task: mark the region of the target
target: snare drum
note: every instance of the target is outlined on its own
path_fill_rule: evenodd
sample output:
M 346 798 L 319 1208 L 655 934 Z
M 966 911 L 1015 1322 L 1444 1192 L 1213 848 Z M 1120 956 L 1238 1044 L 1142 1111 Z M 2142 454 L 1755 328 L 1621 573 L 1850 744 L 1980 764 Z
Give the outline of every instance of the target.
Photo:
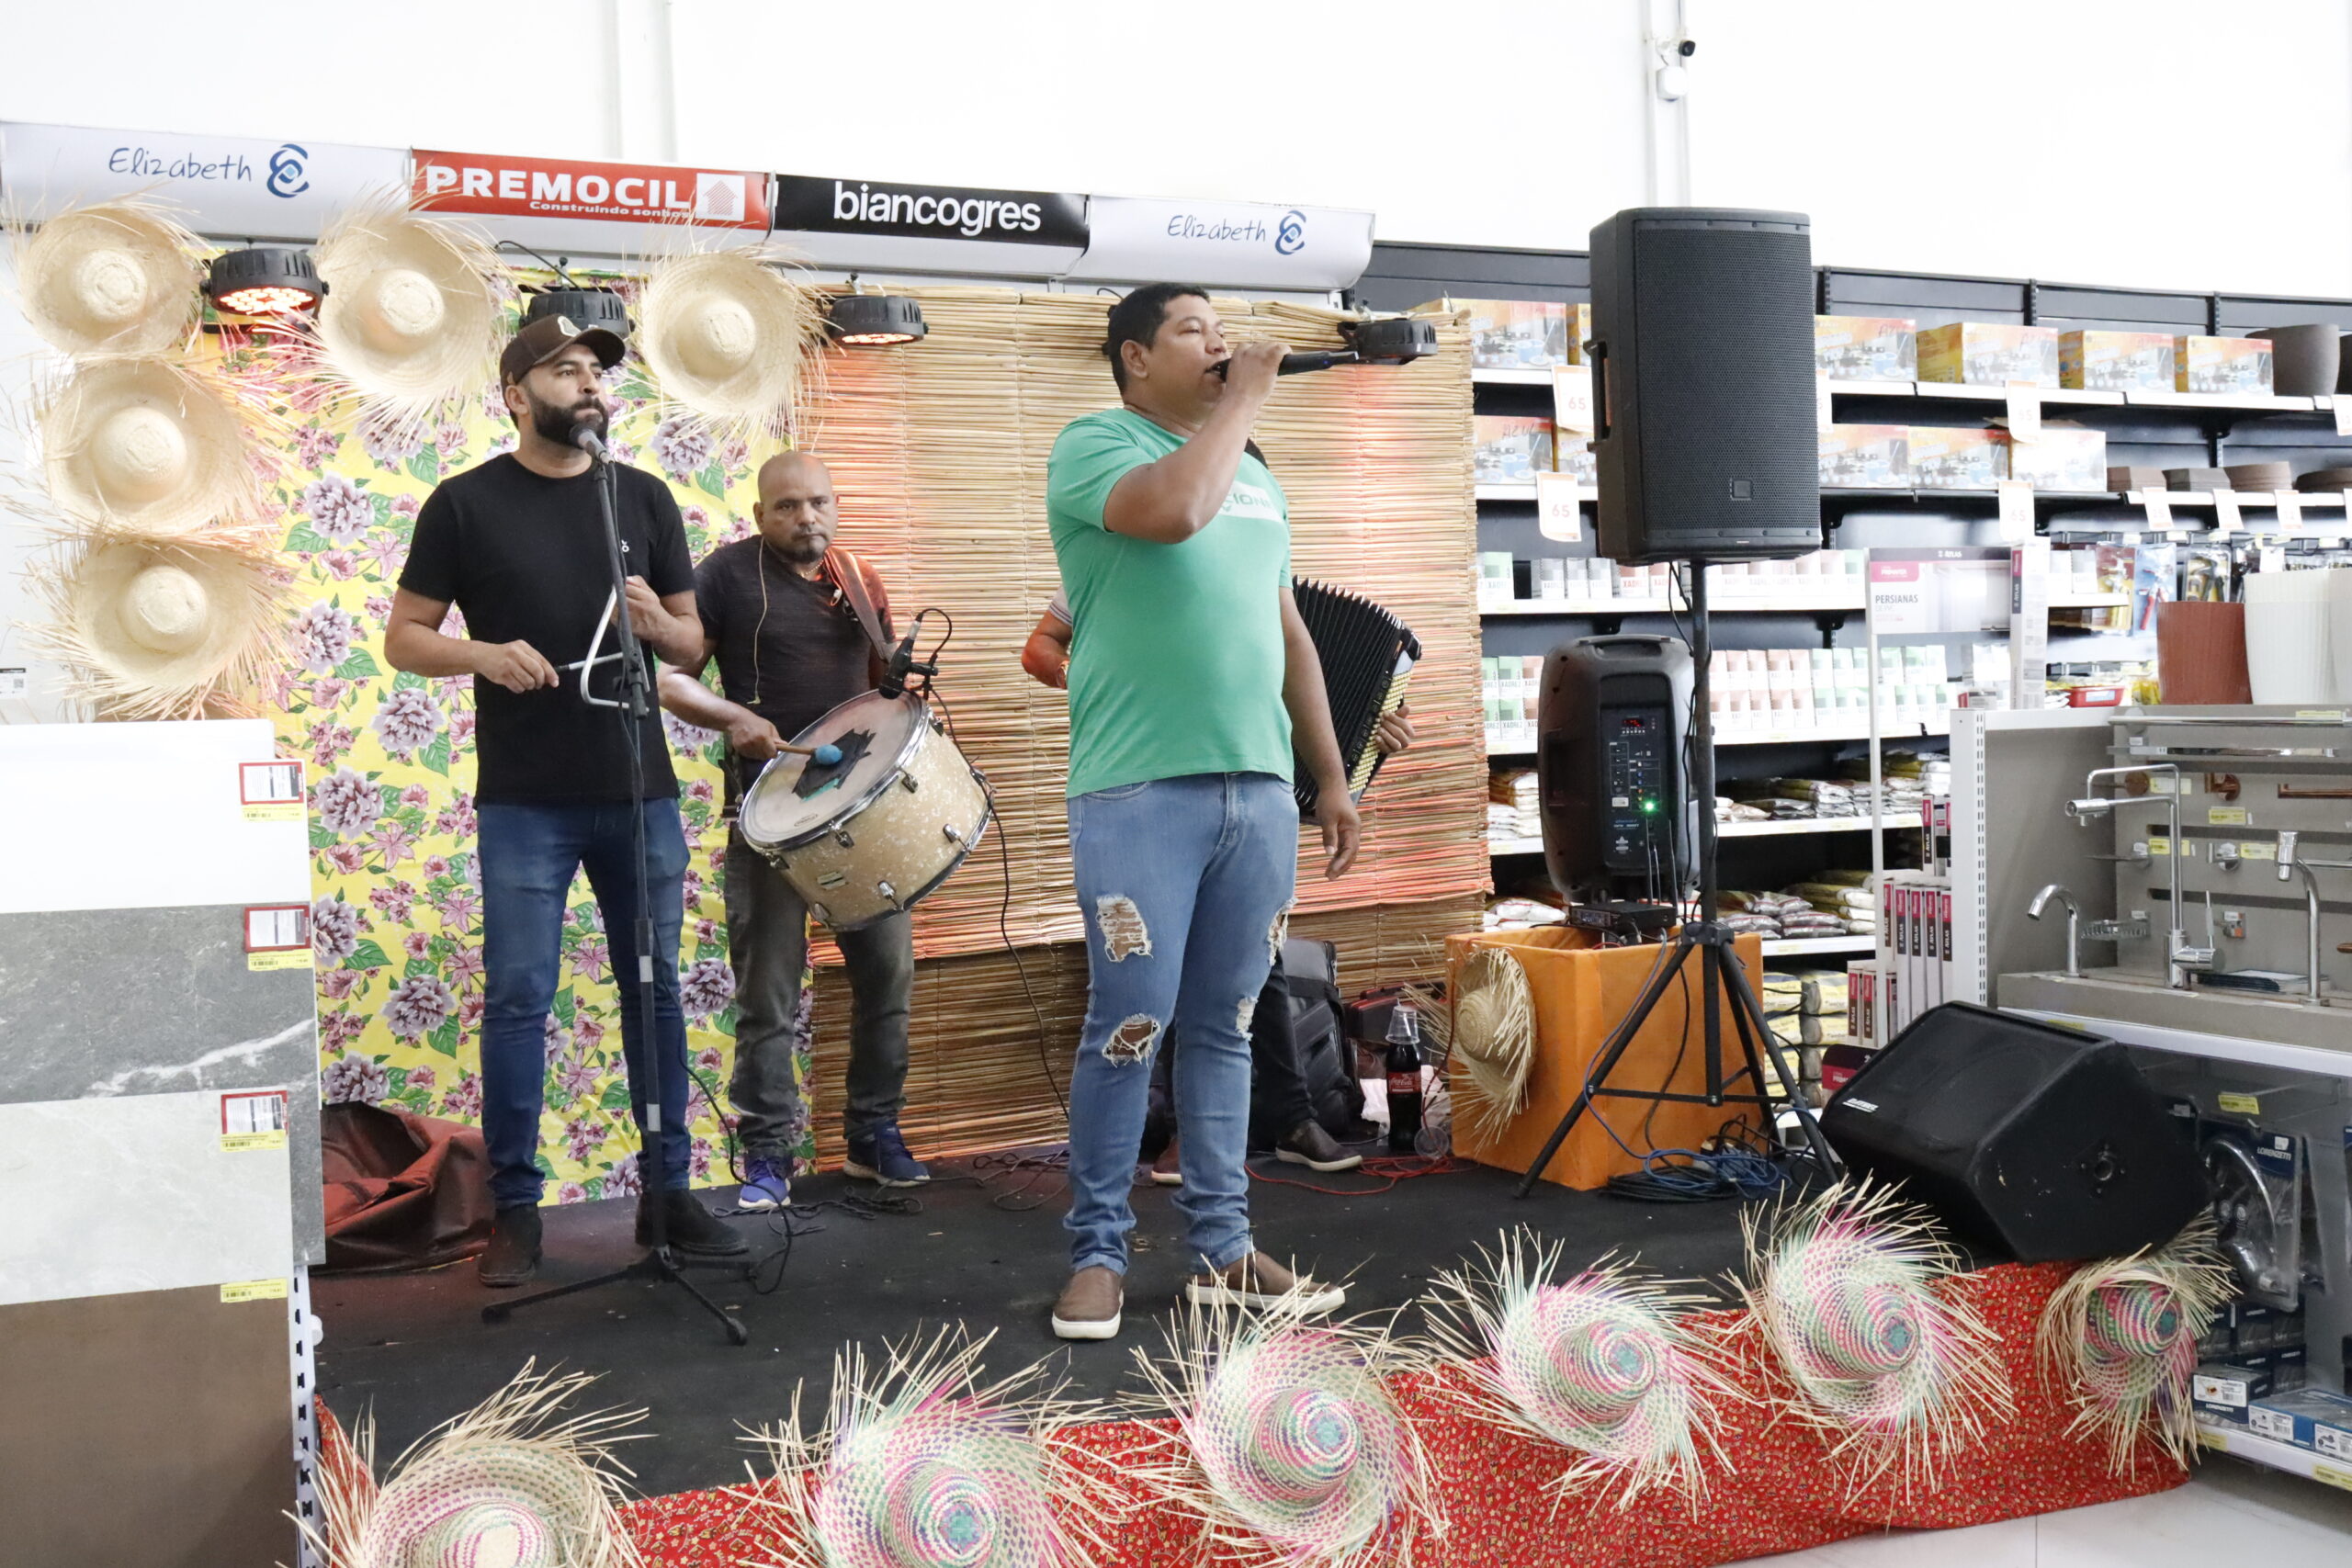
M 989 823 L 990 805 L 985 784 L 917 697 L 869 692 L 838 706 L 794 739 L 797 745 L 841 747 L 842 761 L 826 767 L 803 755 L 782 753 L 765 765 L 741 800 L 738 818 L 744 840 L 779 871 L 820 920 L 836 931 L 857 930 L 908 908 L 946 880 L 977 844 Z

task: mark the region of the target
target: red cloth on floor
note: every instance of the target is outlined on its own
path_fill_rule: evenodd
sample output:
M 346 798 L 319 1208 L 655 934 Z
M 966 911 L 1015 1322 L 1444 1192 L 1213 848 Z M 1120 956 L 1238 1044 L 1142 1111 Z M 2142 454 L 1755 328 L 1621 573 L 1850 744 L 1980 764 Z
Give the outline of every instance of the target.
M 479 1252 L 488 1244 L 493 1211 L 488 1187 L 489 1163 L 481 1133 L 473 1127 L 413 1113 L 397 1106 L 341 1102 L 323 1107 L 321 1130 L 328 1272 L 379 1272 L 434 1267 Z

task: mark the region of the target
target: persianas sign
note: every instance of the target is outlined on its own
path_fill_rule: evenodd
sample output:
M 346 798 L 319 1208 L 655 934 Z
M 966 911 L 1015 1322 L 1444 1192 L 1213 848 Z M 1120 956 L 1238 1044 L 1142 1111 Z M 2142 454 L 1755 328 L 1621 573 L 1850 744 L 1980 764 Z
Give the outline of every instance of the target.
M 436 211 L 526 218 L 587 219 L 637 223 L 671 221 L 764 231 L 770 227 L 769 175 L 752 172 L 696 170 L 667 166 L 439 152 L 418 149 L 413 153 L 413 203 Z

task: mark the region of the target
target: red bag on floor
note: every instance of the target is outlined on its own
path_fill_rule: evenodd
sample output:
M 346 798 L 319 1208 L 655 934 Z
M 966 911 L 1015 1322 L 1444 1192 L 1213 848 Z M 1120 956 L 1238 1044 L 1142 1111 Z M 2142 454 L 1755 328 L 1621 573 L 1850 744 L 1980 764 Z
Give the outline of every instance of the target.
M 323 1106 L 321 1123 L 327 1272 L 382 1272 L 434 1267 L 479 1252 L 488 1244 L 493 1211 L 488 1186 L 489 1162 L 480 1129 L 410 1112 L 397 1106 L 341 1102 Z

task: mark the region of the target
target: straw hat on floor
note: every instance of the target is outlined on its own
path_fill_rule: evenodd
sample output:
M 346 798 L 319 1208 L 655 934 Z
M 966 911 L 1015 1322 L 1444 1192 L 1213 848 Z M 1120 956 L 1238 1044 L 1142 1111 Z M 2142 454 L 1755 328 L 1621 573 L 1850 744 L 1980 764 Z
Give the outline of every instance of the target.
M 63 560 L 36 569 L 31 576 L 52 613 L 49 624 L 32 628 L 31 637 L 69 668 L 72 690 L 112 719 L 158 719 L 197 717 L 224 703 L 233 707 L 277 653 L 285 628 L 284 588 L 259 548 L 260 536 L 247 532 L 218 536 L 151 537 L 92 533 L 69 547 Z
M 639 328 L 635 341 L 666 400 L 727 435 L 746 438 L 781 433 L 789 425 L 809 349 L 822 341 L 821 315 L 813 294 L 785 277 L 763 250 L 747 249 L 684 254 L 654 265 L 638 299 Z
M 493 377 L 506 333 L 503 307 L 509 289 L 489 243 L 474 230 L 451 220 L 376 202 L 343 214 L 327 227 L 313 253 L 319 274 L 328 288 L 316 325 L 320 361 L 328 379 L 362 404 L 362 415 L 399 427 L 422 424 L 451 399 L 476 396 Z
M 42 338 L 66 354 L 153 354 L 185 346 L 198 325 L 201 303 L 200 241 L 150 202 L 128 199 L 69 210 L 42 223 L 29 237 L 18 240 L 17 288 L 27 319 Z
M 257 510 L 261 491 L 250 457 L 259 447 L 248 440 L 237 404 L 247 401 L 220 378 L 156 357 L 110 357 L 85 362 L 38 397 L 36 413 L 47 487 L 51 500 L 69 519 L 105 527 L 156 534 L 181 534 L 224 518 L 250 517 Z

